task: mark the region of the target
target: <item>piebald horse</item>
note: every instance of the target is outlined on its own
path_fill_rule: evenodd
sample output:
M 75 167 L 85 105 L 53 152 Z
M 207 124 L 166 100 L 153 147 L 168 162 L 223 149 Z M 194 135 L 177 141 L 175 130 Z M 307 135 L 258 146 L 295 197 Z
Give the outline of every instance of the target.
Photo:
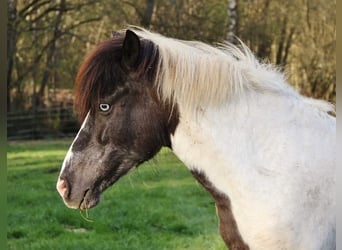
M 173 39 L 138 28 L 133 28 L 114 34 L 110 39 L 99 44 L 85 59 L 80 67 L 76 80 L 75 103 L 82 125 L 64 160 L 56 188 L 69 208 L 88 209 L 97 205 L 102 192 L 131 170 L 154 156 L 164 146 L 171 148 L 192 174 L 215 199 L 221 236 L 229 249 L 302 250 L 328 250 L 336 248 L 335 233 L 335 150 L 336 118 L 329 113 L 334 112 L 334 106 L 321 100 L 316 100 L 302 96 L 289 85 L 284 75 L 273 66 L 259 62 L 242 41 L 240 46 L 225 44 L 214 47 L 200 42 Z

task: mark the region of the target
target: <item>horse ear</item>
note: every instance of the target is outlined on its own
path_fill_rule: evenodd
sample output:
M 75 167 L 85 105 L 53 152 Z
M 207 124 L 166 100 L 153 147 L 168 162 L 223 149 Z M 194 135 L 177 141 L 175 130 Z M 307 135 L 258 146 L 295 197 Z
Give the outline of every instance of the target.
M 135 68 L 137 66 L 140 50 L 141 49 L 140 44 L 140 40 L 138 36 L 132 31 L 131 30 L 127 30 L 123 44 L 123 54 L 122 61 L 124 65 L 125 66 L 129 69 Z

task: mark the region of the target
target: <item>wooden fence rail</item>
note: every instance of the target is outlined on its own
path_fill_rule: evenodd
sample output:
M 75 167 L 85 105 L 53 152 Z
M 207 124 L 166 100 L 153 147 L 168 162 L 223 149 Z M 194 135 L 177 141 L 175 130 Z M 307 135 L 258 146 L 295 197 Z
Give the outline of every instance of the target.
M 72 105 L 64 107 L 57 107 L 41 108 L 36 110 L 32 110 L 25 112 L 11 112 L 7 113 L 7 136 L 8 140 L 38 139 L 51 138 L 55 138 L 68 137 L 76 135 L 79 125 L 75 116 L 73 113 Z

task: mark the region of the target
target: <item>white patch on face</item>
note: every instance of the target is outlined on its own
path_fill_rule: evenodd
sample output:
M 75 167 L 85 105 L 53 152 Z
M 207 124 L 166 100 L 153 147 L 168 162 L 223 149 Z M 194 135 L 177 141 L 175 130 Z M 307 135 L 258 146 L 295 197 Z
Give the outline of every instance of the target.
M 87 123 L 89 115 L 89 111 L 79 130 L 68 151 L 64 159 L 60 173 L 60 177 L 63 172 L 65 168 L 66 165 L 72 160 L 73 156 L 72 148 L 74 143 L 78 138 L 79 135 L 84 128 L 86 123 Z

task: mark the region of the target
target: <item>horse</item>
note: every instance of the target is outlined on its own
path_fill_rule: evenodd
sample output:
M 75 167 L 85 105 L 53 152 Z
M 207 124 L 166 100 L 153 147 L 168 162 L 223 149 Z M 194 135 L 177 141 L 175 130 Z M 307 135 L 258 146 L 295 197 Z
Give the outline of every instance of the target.
M 188 41 L 171 38 L 137 27 L 128 27 L 97 45 L 82 62 L 76 77 L 74 105 L 82 125 L 65 157 L 57 183 L 57 189 L 67 207 L 75 209 L 90 209 L 100 202 L 100 194 L 126 174 L 154 156 L 163 147 L 169 147 L 187 167 L 194 177 L 211 195 L 215 201 L 221 237 L 229 249 L 265 249 L 328 250 L 336 248 L 335 197 L 336 118 L 334 105 L 324 101 L 303 96 L 288 83 L 286 75 L 275 66 L 258 60 L 243 42 L 237 45 L 226 43 L 213 46 L 197 41 Z

